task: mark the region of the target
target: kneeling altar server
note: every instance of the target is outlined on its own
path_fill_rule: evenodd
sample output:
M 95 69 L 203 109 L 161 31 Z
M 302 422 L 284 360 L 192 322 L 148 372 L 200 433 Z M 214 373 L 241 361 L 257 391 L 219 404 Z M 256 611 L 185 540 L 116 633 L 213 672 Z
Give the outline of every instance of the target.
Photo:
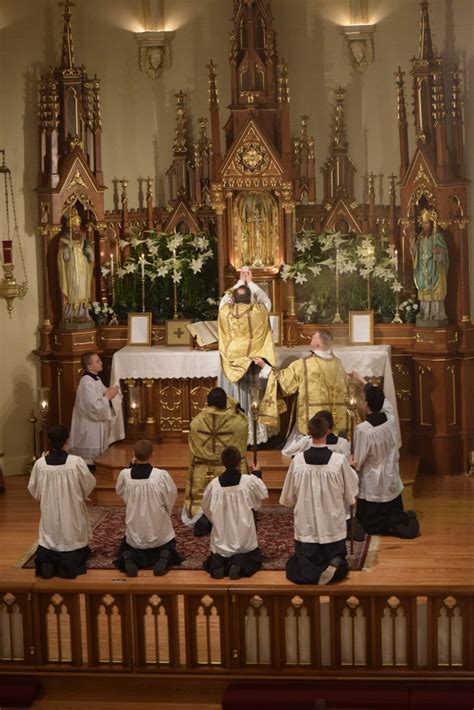
M 268 497 L 268 491 L 262 480 L 260 471 L 254 470 L 252 475 L 241 475 L 239 467 L 242 456 L 236 447 L 231 446 L 224 449 L 221 455 L 221 460 L 226 471 L 209 483 L 202 498 L 202 510 L 212 524 L 210 546 L 211 554 L 204 563 L 204 567 L 216 580 L 228 575 L 231 580 L 251 576 L 260 569 L 263 559 L 262 554 L 258 546 L 254 516 L 253 512 L 260 509 L 262 501 Z
M 381 389 L 371 385 L 365 385 L 365 396 L 368 413 L 365 420 L 356 426 L 354 432 L 354 451 L 360 478 L 360 492 L 357 507 L 357 517 L 367 534 L 383 534 L 410 539 L 419 535 L 419 525 L 415 511 L 404 512 L 401 494 L 403 487 L 399 471 L 399 450 L 395 422 L 392 408 Z
M 48 433 L 49 449 L 34 465 L 28 486 L 30 494 L 41 503 L 41 516 L 39 530 L 39 541 L 35 558 L 36 574 L 46 579 L 56 576 L 71 579 L 87 572 L 86 563 L 90 553 L 89 543 L 91 536 L 91 531 L 88 512 L 85 501 L 96 485 L 95 477 L 91 474 L 85 462 L 79 457 L 67 453 L 68 430 L 63 426 L 53 426 Z
M 338 581 L 344 578 L 348 572 L 346 541 L 346 509 L 355 503 L 358 490 L 358 476 L 343 454 L 330 451 L 326 444 L 328 425 L 326 419 L 314 416 L 309 423 L 309 430 L 312 436 L 313 444 L 311 448 L 296 455 L 293 460 L 286 476 L 279 504 L 289 507 L 294 506 L 294 524 L 295 554 L 287 561 L 286 568 L 287 579 L 299 584 L 326 584 L 331 581 Z
M 119 556 L 113 563 L 130 577 L 136 577 L 139 569 L 153 569 L 154 576 L 161 576 L 166 572 L 169 566 L 181 564 L 182 560 L 176 549 L 175 535 L 170 516 L 177 497 L 177 487 L 168 472 L 153 466 L 153 444 L 147 440 L 140 440 L 135 445 L 131 468 L 121 470 L 117 481 L 116 492 L 126 503 L 126 532 L 120 548 Z

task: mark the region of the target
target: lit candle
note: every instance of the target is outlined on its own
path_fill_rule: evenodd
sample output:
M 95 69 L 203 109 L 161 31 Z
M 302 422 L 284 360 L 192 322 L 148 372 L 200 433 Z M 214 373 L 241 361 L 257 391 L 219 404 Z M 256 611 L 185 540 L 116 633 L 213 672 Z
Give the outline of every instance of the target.
M 145 257 L 143 253 L 142 253 L 140 257 L 142 280 L 145 276 Z
M 339 248 L 337 248 L 336 251 L 336 273 L 338 273 L 339 263 Z
M 46 413 L 48 410 L 48 403 L 46 400 L 42 400 L 40 403 L 40 407 L 41 413 Z
M 395 255 L 395 269 L 398 274 L 398 251 L 396 248 L 394 253 Z
M 2 244 L 3 250 L 3 263 L 6 264 L 11 264 L 12 262 L 12 241 L 10 240 L 3 240 Z
M 114 260 L 113 253 L 111 253 L 110 256 L 110 272 L 112 278 L 114 275 Z

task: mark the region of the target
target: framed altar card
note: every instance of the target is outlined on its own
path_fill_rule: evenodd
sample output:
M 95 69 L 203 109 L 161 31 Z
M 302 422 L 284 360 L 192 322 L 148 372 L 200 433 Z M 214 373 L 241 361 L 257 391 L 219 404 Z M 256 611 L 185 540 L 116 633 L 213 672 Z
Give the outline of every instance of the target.
M 282 322 L 281 313 L 270 313 L 269 317 L 270 321 L 270 326 L 272 331 L 272 335 L 273 343 L 277 346 L 282 346 Z
M 132 346 L 147 346 L 151 345 L 152 335 L 152 313 L 128 313 L 128 322 L 127 345 Z
M 349 311 L 349 339 L 351 345 L 372 345 L 374 338 L 374 314 L 373 310 L 369 310 L 365 311 Z
M 165 324 L 165 346 L 169 347 L 180 346 L 191 346 L 192 342 L 192 338 L 190 333 L 186 326 L 192 324 L 192 320 L 177 319 L 175 320 L 168 320 Z

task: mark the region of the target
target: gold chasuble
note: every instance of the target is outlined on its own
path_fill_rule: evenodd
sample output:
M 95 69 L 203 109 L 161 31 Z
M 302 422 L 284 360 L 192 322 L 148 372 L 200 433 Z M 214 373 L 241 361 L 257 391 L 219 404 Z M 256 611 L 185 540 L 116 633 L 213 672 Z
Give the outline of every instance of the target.
M 225 304 L 220 308 L 218 317 L 219 349 L 221 356 L 222 367 L 227 380 L 232 383 L 237 383 L 246 373 L 254 357 L 260 357 L 266 360 L 274 367 L 276 360 L 268 309 L 261 303 L 248 304 L 242 303 Z
M 278 422 L 279 414 L 287 410 L 281 395 L 285 396 L 298 392 L 297 409 L 297 426 L 300 433 L 304 434 L 308 433 L 308 421 L 320 410 L 328 410 L 332 413 L 334 420 L 334 429 L 336 433 L 347 428 L 346 423 L 346 403 L 347 393 L 346 374 L 341 362 L 338 358 L 331 353 L 331 358 L 323 358 L 313 353 L 311 356 L 294 361 L 285 369 L 278 371 L 272 371 L 269 377 L 264 397 L 260 409 L 259 421 L 268 425 L 274 425 Z
M 227 396 L 227 409 L 220 409 L 209 405 L 191 421 L 188 443 L 192 455 L 192 459 L 188 471 L 185 494 L 185 509 L 188 516 L 192 518 L 201 512 L 201 501 L 204 490 L 208 483 L 224 471 L 220 458 L 222 450 L 228 446 L 235 446 L 240 451 L 242 458 L 240 469 L 241 473 L 249 473 L 246 455 L 248 431 L 248 423 L 246 415 L 239 409 L 237 403 L 231 397 Z

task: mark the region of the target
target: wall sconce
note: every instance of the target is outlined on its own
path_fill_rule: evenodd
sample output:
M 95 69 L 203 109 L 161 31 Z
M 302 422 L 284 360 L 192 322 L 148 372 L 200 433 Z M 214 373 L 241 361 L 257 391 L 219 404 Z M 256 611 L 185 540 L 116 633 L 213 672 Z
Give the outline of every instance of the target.
M 342 27 L 341 31 L 345 38 L 345 47 L 348 60 L 357 72 L 364 73 L 373 60 L 374 56 L 374 47 L 373 36 L 377 25 L 371 25 L 350 25 Z
M 163 72 L 163 71 L 171 66 L 171 48 L 170 43 L 174 36 L 174 31 L 159 30 L 157 31 L 147 31 L 134 34 L 139 46 L 139 62 L 140 68 L 146 75 L 152 79 L 158 78 Z

